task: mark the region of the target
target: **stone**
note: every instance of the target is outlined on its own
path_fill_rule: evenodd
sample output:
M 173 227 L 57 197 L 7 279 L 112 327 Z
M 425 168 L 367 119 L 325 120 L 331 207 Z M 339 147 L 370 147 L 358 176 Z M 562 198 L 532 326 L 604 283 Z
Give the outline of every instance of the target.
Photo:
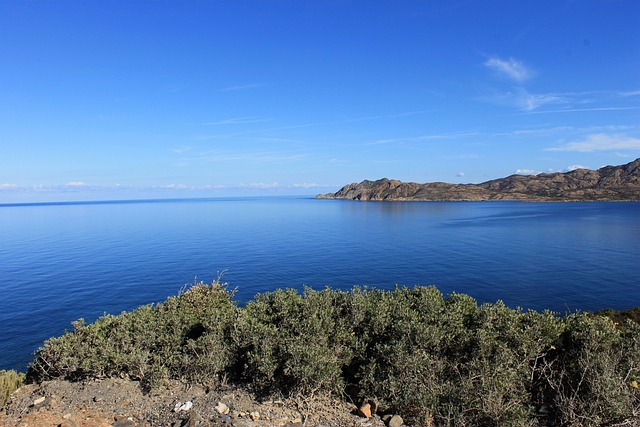
M 40 405 L 44 403 L 46 399 L 46 397 L 41 397 L 34 400 L 33 405 L 36 406 Z
M 362 417 L 371 418 L 372 416 L 372 411 L 370 403 L 364 403 L 358 410 L 358 415 Z
M 190 410 L 192 408 L 193 404 L 191 401 L 188 401 L 183 404 L 180 403 L 182 402 L 178 402 L 174 407 L 174 412 L 186 412 Z
M 256 411 L 253 411 L 252 413 L 251 411 L 249 415 L 252 420 L 255 421 L 259 419 L 260 419 L 260 413 Z
M 398 415 L 393 415 L 389 420 L 387 424 L 388 427 L 401 427 L 403 424 L 403 419 Z
M 218 402 L 217 406 L 215 408 L 216 411 L 221 414 L 225 415 L 229 414 L 229 408 L 226 404 L 222 402 Z

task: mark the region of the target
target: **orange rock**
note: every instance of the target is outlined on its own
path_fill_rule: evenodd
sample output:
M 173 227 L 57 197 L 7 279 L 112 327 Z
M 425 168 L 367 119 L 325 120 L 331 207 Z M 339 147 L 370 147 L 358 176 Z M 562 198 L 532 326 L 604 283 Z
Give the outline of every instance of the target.
M 363 416 L 361 417 L 371 418 L 372 416 L 372 412 L 371 405 L 368 403 L 364 403 L 358 410 L 358 415 Z

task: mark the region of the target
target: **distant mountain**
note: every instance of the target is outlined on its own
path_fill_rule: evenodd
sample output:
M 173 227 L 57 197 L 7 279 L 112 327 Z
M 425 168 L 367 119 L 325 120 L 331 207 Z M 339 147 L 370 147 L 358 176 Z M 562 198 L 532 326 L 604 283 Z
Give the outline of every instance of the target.
M 374 181 L 367 180 L 347 185 L 335 193 L 316 195 L 320 199 L 340 199 L 370 201 L 464 201 L 499 200 L 546 201 L 640 201 L 640 158 L 632 162 L 619 166 L 607 166 L 597 170 L 579 169 L 564 173 L 543 173 L 532 176 L 514 175 L 477 184 L 451 184 L 439 182 L 422 184 L 411 182 L 403 182 L 384 178 Z

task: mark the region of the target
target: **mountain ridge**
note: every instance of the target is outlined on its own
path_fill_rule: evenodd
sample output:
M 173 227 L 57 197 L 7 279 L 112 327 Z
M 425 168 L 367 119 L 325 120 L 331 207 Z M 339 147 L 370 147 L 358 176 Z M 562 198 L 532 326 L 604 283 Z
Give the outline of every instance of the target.
M 640 158 L 626 164 L 617 166 L 605 166 L 596 170 L 578 169 L 568 172 L 544 173 L 529 176 L 512 175 L 475 184 L 452 184 L 441 182 L 434 182 L 422 184 L 383 178 L 375 181 L 365 180 L 359 183 L 352 183 L 342 187 L 337 193 L 317 194 L 316 199 L 335 199 L 369 201 L 476 201 L 499 200 L 538 201 L 640 201 Z

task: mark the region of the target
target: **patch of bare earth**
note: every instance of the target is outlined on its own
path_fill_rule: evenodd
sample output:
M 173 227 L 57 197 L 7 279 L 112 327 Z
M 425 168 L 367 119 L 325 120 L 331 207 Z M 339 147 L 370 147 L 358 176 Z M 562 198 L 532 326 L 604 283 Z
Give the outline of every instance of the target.
M 165 386 L 151 392 L 144 392 L 138 382 L 119 379 L 107 379 L 73 383 L 62 381 L 53 381 L 24 386 L 15 392 L 0 417 L 0 427 L 15 426 L 108 427 L 158 426 L 183 427 L 227 426 L 232 427 L 260 427 L 275 426 L 284 427 L 321 426 L 384 427 L 385 423 L 377 415 L 367 418 L 355 414 L 356 406 L 325 396 L 317 396 L 293 399 L 260 401 L 248 390 L 236 387 L 224 387 L 208 389 L 175 381 L 167 382 Z

